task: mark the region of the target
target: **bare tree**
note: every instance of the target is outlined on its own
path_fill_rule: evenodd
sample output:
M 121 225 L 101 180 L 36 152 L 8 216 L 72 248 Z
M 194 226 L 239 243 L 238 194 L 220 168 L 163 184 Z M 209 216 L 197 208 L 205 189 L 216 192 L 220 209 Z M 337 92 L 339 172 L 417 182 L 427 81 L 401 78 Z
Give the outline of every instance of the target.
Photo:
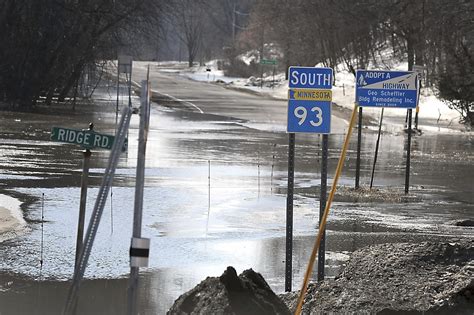
M 186 46 L 188 54 L 188 61 L 189 67 L 192 67 L 202 44 L 202 40 L 204 23 L 204 13 L 202 0 L 173 0 L 171 1 L 173 8 L 168 14 L 172 24 L 176 26 L 176 33 L 178 37 Z
M 58 94 L 60 99 L 65 97 L 78 80 L 86 65 L 91 64 L 104 55 L 104 47 L 115 48 L 110 40 L 113 34 L 124 28 L 153 21 L 159 16 L 162 5 L 161 1 L 148 0 L 133 2 L 122 0 L 69 1 L 45 0 L 41 1 L 29 0 L 22 1 L 4 0 L 0 3 L 0 47 L 0 93 L 9 101 L 25 106 L 30 106 L 36 103 L 40 96 L 46 96 L 46 101 L 50 102 L 54 94 Z

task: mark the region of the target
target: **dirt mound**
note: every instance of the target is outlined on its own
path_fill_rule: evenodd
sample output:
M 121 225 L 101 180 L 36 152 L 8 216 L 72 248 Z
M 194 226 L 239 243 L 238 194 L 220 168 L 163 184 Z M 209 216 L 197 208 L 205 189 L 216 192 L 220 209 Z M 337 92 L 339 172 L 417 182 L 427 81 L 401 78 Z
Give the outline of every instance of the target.
M 203 281 L 194 288 L 178 298 L 167 314 L 212 314 L 216 315 L 223 314 L 235 315 L 290 314 L 288 308 L 270 288 L 262 276 L 251 269 L 245 271 L 238 276 L 233 267 L 228 267 L 226 271 L 219 277 L 209 277 Z
M 332 281 L 310 285 L 303 309 L 304 314 L 337 313 L 423 314 L 474 314 L 474 241 L 457 243 L 433 243 L 427 242 L 418 244 L 404 243 L 375 245 L 354 252 L 342 273 Z M 293 293 L 282 297 L 292 310 L 296 306 L 297 295 Z

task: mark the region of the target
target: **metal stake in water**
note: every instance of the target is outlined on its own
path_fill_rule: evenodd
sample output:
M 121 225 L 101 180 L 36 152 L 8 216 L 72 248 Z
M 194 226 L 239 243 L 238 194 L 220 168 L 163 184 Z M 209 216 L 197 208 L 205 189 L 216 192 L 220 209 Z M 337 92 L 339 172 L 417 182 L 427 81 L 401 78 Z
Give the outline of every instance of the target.
M 260 165 L 259 156 L 258 154 L 257 161 L 257 171 L 258 175 L 257 173 L 258 177 L 258 197 L 260 197 Z
M 208 233 L 208 228 L 210 215 L 211 201 L 211 162 L 212 161 L 208 160 L 208 209 L 206 225 L 206 237 Z
M 41 217 L 41 240 L 40 259 L 40 279 L 42 274 L 43 261 L 44 243 L 44 193 L 42 193 L 42 198 Z
M 378 155 L 380 139 L 381 134 L 381 130 L 384 112 L 384 108 L 383 107 L 381 113 L 380 117 L 378 133 L 376 144 L 375 153 L 374 158 L 372 171 L 371 176 L 370 185 L 370 189 L 372 189 L 375 170 Z

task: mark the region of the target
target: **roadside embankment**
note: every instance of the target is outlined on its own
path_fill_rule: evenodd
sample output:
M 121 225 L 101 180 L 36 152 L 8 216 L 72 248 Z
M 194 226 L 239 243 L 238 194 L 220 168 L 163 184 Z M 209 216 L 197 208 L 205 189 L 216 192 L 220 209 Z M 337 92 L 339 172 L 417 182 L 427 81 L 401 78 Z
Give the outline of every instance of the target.
M 332 281 L 326 281 L 321 284 L 310 284 L 303 308 L 303 314 L 351 314 L 355 313 L 372 314 L 472 314 L 474 307 L 474 240 L 452 243 L 439 243 L 427 242 L 418 244 L 406 243 L 383 244 L 366 247 L 353 253 L 342 273 Z M 281 295 L 291 310 L 295 309 L 298 292 Z

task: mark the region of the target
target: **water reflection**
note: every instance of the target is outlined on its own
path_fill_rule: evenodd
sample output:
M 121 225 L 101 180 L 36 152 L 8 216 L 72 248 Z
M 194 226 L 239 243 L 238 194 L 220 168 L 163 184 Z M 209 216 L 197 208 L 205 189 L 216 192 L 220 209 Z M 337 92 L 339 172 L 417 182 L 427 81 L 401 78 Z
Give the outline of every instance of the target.
M 218 276 L 231 264 L 240 272 L 250 267 L 261 273 L 275 291 L 282 292 L 284 283 L 285 219 L 287 163 L 287 135 L 283 132 L 272 132 L 271 124 L 234 120 L 220 116 L 173 111 L 154 105 L 147 151 L 143 235 L 152 238 L 150 266 L 141 276 L 142 289 L 140 308 L 145 312 L 162 314 L 180 294 L 191 288 L 207 276 Z M 87 109 L 73 118 L 62 116 L 53 121 L 45 121 L 43 117 L 34 114 L 28 115 L 28 133 L 8 115 L 1 118 L 9 132 L 1 135 L 0 168 L 1 190 L 26 202 L 33 196 L 25 215 L 32 228 L 31 232 L 15 240 L 1 243 L 0 267 L 3 271 L 0 300 L 1 311 L 33 313 L 58 313 L 63 304 L 67 283 L 72 274 L 82 155 L 80 148 L 50 142 L 48 132 L 52 124 L 80 128 L 88 121 L 99 121 L 96 127 L 113 134 L 114 126 Z M 411 193 L 417 197 L 404 202 L 367 202 L 340 198 L 334 204 L 329 220 L 327 244 L 327 276 L 335 276 L 351 252 L 362 246 L 386 242 L 430 240 L 473 236 L 471 229 L 452 227 L 448 221 L 472 216 L 474 197 L 472 188 L 473 168 L 472 138 L 468 135 L 441 135 L 427 134 L 413 138 Z M 129 151 L 121 157 L 111 197 L 107 203 L 86 276 L 79 309 L 88 314 L 122 314 L 125 309 L 126 280 L 133 204 L 137 142 L 137 116 L 133 117 L 129 139 Z M 294 281 L 296 290 L 304 274 L 318 224 L 318 194 L 320 162 L 320 136 L 298 135 L 295 179 L 294 244 Z M 405 136 L 386 133 L 382 138 L 375 178 L 377 188 L 403 191 L 405 154 Z M 94 151 L 91 163 L 91 185 L 87 209 L 92 209 L 108 154 L 104 151 Z M 363 130 L 361 184 L 366 186 L 369 181 L 376 134 Z M 356 143 L 353 136 L 340 184 L 352 187 L 354 183 Z M 344 135 L 330 135 L 329 172 L 331 178 L 335 169 Z M 39 264 L 41 230 L 39 225 L 42 193 L 46 195 L 44 228 L 45 252 L 43 269 Z M 110 106 L 109 116 L 114 116 L 114 107 Z M 38 283 L 30 278 L 45 280 Z

